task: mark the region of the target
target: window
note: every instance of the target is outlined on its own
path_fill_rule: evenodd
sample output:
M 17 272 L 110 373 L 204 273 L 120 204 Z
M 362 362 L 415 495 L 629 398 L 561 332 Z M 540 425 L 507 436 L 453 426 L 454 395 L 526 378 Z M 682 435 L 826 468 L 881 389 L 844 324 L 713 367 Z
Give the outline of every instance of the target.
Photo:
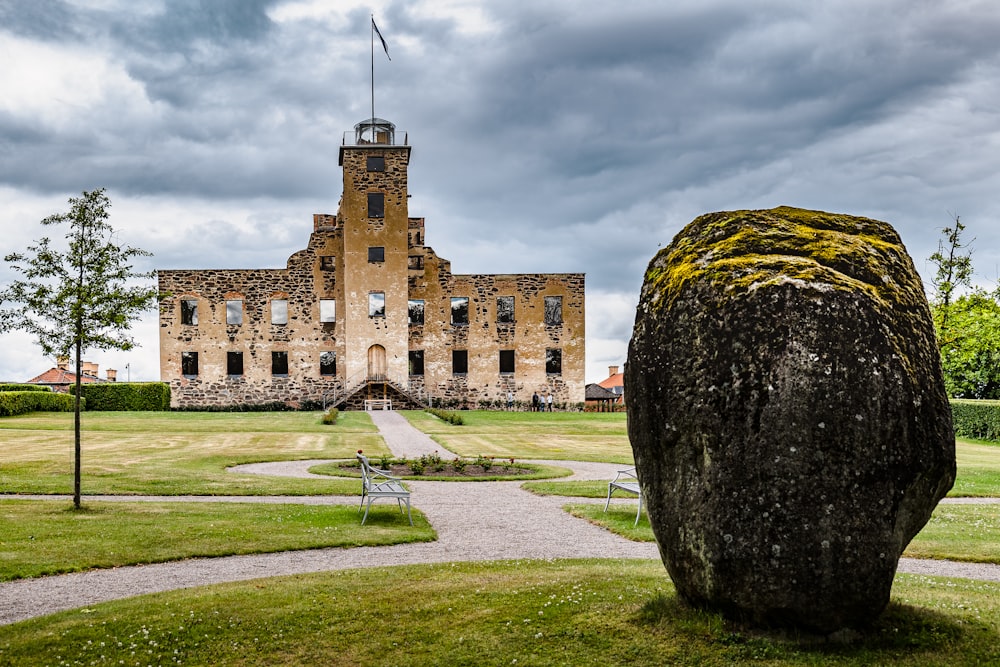
M 271 302 L 271 325 L 286 325 L 288 322 L 288 307 L 287 300 L 283 299 L 273 299 Z
M 451 323 L 454 325 L 467 325 L 469 322 L 469 297 L 453 297 L 451 300 Z
M 227 375 L 232 376 L 243 376 L 243 353 L 240 351 L 229 351 L 227 354 Z
M 380 263 L 385 261 L 384 258 L 385 254 L 384 247 L 368 247 L 368 262 L 373 263 Z
M 335 271 L 335 256 L 326 255 L 320 257 L 320 267 L 322 271 Z
M 328 351 L 320 353 L 320 376 L 336 376 L 336 353 L 333 351 Z
M 195 299 L 184 299 L 180 301 L 181 313 L 181 321 L 182 325 L 198 325 L 198 316 L 197 309 L 198 301 Z
M 369 317 L 373 318 L 378 317 L 385 317 L 385 296 L 384 292 L 373 292 L 369 294 Z
M 368 218 L 384 218 L 384 194 L 379 192 L 373 192 L 367 194 L 368 200 Z
M 497 298 L 496 305 L 497 314 L 496 323 L 514 323 L 514 296 L 502 296 Z
M 409 350 L 408 361 L 409 375 L 422 376 L 424 375 L 424 350 Z
M 408 300 L 408 320 L 409 324 L 413 325 L 415 324 L 420 325 L 424 324 L 424 300 Z
M 544 299 L 544 323 L 547 325 L 561 325 L 563 321 L 562 312 L 562 296 L 546 296 Z
M 272 375 L 280 376 L 284 376 L 288 374 L 288 355 L 287 351 L 272 351 L 271 356 Z
M 551 375 L 561 375 L 562 368 L 561 359 L 561 349 L 555 348 L 546 349 L 545 356 L 546 374 Z
M 181 357 L 182 375 L 192 377 L 198 375 L 198 352 L 182 352 Z
M 456 375 L 463 375 L 468 373 L 468 350 L 452 350 L 452 372 Z
M 515 370 L 515 350 L 499 350 L 499 374 L 514 374 Z
M 226 300 L 226 325 L 238 325 L 242 324 L 243 316 L 243 300 Z
M 332 299 L 320 299 L 320 323 L 334 323 L 336 320 L 336 300 Z
M 367 171 L 372 172 L 385 172 L 385 160 L 384 156 L 367 156 Z

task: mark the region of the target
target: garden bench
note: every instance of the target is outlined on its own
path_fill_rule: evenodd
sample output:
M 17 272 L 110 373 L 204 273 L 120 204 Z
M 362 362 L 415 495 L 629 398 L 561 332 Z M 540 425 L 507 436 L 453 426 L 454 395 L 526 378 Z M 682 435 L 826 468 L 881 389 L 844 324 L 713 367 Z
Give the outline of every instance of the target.
M 377 408 L 380 410 L 392 410 L 392 403 L 391 399 L 365 399 L 365 411 L 371 411 Z
M 367 505 L 362 523 L 364 525 L 373 501 L 382 498 L 396 499 L 402 513 L 402 502 L 405 501 L 407 508 L 407 513 L 411 526 L 413 525 L 410 502 L 410 493 L 402 484 L 400 478 L 392 476 L 386 471 L 371 466 L 366 456 L 360 453 L 356 455 L 360 463 L 362 476 L 363 486 L 361 505 L 364 505 L 367 498 Z
M 624 491 L 638 496 L 638 508 L 635 523 L 637 525 L 640 517 L 642 505 L 642 494 L 635 468 L 619 470 L 615 478 L 608 483 L 608 492 L 605 511 L 608 509 L 612 493 L 616 490 Z

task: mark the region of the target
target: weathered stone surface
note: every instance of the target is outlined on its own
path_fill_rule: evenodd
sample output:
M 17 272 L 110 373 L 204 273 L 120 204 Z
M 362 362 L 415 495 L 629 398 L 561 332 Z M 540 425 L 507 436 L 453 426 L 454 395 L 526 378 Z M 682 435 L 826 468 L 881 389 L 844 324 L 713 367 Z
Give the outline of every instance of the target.
M 760 624 L 793 625 L 822 633 L 867 624 L 886 607 L 899 556 L 955 480 L 954 438 L 929 311 L 920 280 L 897 234 L 888 224 L 868 219 L 789 208 L 715 213 L 696 218 L 648 265 L 624 377 L 629 398 L 629 434 L 661 556 L 682 598 Z

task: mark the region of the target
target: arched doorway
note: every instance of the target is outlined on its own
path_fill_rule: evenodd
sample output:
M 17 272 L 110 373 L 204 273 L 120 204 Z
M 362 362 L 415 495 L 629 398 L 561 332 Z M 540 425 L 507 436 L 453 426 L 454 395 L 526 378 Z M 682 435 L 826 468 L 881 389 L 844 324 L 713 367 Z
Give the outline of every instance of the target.
M 384 347 L 376 344 L 371 346 L 368 350 L 368 367 L 367 374 L 369 383 L 374 382 L 385 382 L 387 375 L 387 370 L 386 351 Z

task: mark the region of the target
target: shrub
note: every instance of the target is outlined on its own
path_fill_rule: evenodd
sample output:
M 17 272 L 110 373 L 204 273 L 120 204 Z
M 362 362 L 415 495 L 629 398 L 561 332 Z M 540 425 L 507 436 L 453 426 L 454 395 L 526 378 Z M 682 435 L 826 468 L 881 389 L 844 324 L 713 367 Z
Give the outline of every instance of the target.
M 454 412 L 433 408 L 426 408 L 425 411 L 437 417 L 442 420 L 450 423 L 454 425 L 463 425 L 464 423 L 462 416 Z
M 951 404 L 953 419 L 953 424 L 956 435 L 960 437 L 994 441 L 1000 441 L 1000 402 L 994 401 L 962 400 L 952 400 Z
M 170 409 L 170 388 L 166 383 L 156 382 L 138 382 L 134 383 L 101 383 L 85 384 L 81 386 L 82 394 L 89 410 L 98 411 L 165 411 Z M 70 394 L 74 393 L 75 387 L 71 387 Z
M 45 391 L 29 390 L 27 391 L 10 391 L 0 392 L 0 417 L 19 415 L 39 411 L 68 412 L 74 411 L 75 398 L 67 394 Z M 85 407 L 85 398 L 83 403 Z
M 9 383 L 0 384 L 0 392 L 15 391 L 37 391 L 50 392 L 52 391 L 51 387 L 44 385 Z
M 337 408 L 332 407 L 324 413 L 321 420 L 323 424 L 328 425 L 335 425 L 339 416 L 339 412 Z

